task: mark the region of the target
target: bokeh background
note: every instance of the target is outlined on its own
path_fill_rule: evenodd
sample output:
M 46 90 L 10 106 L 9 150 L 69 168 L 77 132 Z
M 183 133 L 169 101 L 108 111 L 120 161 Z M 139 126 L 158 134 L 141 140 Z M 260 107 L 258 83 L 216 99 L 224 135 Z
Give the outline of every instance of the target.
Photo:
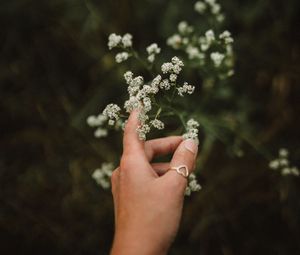
M 126 68 L 115 64 L 114 55 L 107 50 L 107 36 L 113 32 L 134 34 L 134 44 L 141 49 L 153 42 L 158 42 L 164 50 L 166 38 L 175 32 L 177 23 L 185 18 L 191 21 L 193 1 L 175 0 L 146 0 L 142 1 L 126 0 L 50 0 L 1 0 L 0 5 L 0 105 L 0 254 L 74 254 L 108 254 L 113 236 L 113 207 L 111 193 L 101 189 L 91 177 L 92 171 L 108 160 L 114 160 L 120 154 L 120 136 L 114 134 L 107 139 L 96 140 L 91 129 L 86 126 L 86 117 L 100 112 L 107 103 L 118 102 L 125 93 L 121 76 Z M 268 161 L 259 153 L 252 148 L 245 148 L 245 156 L 241 158 L 231 158 L 226 151 L 226 146 L 218 141 L 213 147 L 199 178 L 204 190 L 186 200 L 181 228 L 169 254 L 237 255 L 246 254 L 300 254 L 300 177 L 283 177 L 268 169 Z M 246 106 L 249 125 L 255 135 L 256 143 L 275 156 L 279 147 L 289 148 L 293 165 L 300 165 L 299 133 L 300 99 L 300 2 L 296 0 L 221 0 L 221 4 L 226 15 L 225 27 L 232 32 L 235 39 L 234 49 L 236 54 L 236 74 L 232 80 L 237 100 L 243 98 Z

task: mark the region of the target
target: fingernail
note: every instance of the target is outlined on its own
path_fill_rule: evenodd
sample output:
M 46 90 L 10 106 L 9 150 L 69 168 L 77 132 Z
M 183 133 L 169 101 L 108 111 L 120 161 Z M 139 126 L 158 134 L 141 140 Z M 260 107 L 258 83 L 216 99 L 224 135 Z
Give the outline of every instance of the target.
M 198 144 L 196 140 L 192 139 L 188 139 L 184 141 L 184 145 L 186 149 L 190 151 L 194 154 L 197 154 L 198 148 Z

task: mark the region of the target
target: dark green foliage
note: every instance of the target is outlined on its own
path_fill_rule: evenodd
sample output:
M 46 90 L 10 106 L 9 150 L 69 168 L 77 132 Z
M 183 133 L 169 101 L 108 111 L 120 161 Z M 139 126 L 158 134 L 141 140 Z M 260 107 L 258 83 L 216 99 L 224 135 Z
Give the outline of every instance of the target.
M 124 65 L 117 66 L 106 46 L 108 34 L 131 32 L 136 46 L 141 49 L 155 41 L 165 48 L 165 39 L 175 31 L 176 24 L 181 20 L 193 21 L 191 1 L 144 1 L 122 0 L 115 1 L 67 0 L 36 1 L 30 0 L 13 0 L 0 2 L 0 118 L 0 254 L 108 254 L 113 235 L 113 207 L 110 193 L 100 189 L 90 177 L 91 171 L 107 159 L 114 160 L 121 150 L 120 136 L 115 135 L 103 140 L 93 139 L 92 130 L 86 126 L 85 118 L 89 115 L 97 113 L 109 102 L 119 103 L 124 95 L 122 74 L 126 69 Z M 268 169 L 268 161 L 251 146 L 244 147 L 246 157 L 238 159 L 231 158 L 226 146 L 217 141 L 209 150 L 209 155 L 200 155 L 206 163 L 200 175 L 203 191 L 187 199 L 181 228 L 170 254 L 223 254 L 228 255 L 239 254 L 300 254 L 300 225 L 299 178 L 280 176 Z M 290 150 L 292 162 L 299 167 L 300 163 L 299 135 L 300 97 L 300 2 L 296 0 L 285 1 L 275 0 L 246 1 L 222 0 L 221 4 L 227 17 L 226 27 L 233 33 L 237 57 L 236 74 L 232 80 L 236 109 L 243 109 L 239 117 L 251 116 L 242 128 L 246 135 L 255 133 L 254 146 L 276 155 L 278 148 L 286 147 Z

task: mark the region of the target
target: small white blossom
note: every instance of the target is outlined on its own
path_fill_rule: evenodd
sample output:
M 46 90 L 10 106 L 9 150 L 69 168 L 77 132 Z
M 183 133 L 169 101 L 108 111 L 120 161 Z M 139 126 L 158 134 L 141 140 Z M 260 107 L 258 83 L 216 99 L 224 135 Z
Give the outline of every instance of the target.
M 154 127 L 160 130 L 163 129 L 164 129 L 165 125 L 164 124 L 161 120 L 155 119 L 151 121 L 150 124 Z
M 107 129 L 101 128 L 97 128 L 94 133 L 94 135 L 96 138 L 100 138 L 105 137 L 109 134 L 108 133 Z
M 147 50 L 147 52 L 149 55 L 154 54 L 159 54 L 161 51 L 161 47 L 160 49 L 156 43 L 152 43 L 154 44 L 149 45 L 146 50 Z
M 120 35 L 117 35 L 114 33 L 110 35 L 108 39 L 108 46 L 110 50 L 118 46 L 119 46 L 120 42 L 121 44 L 122 38 Z
M 165 63 L 161 66 L 161 69 L 164 74 L 169 73 L 173 71 L 173 64 L 169 62 Z
M 195 11 L 201 14 L 203 14 L 207 8 L 207 5 L 205 3 L 201 1 L 197 1 L 194 6 Z
M 225 20 L 225 16 L 222 14 L 220 14 L 216 16 L 217 21 L 220 23 L 221 23 Z
M 225 57 L 225 55 L 221 53 L 217 52 L 212 52 L 210 55 L 211 60 L 213 61 L 215 66 L 218 67 L 220 66 L 222 62 Z
M 139 139 L 142 140 L 146 140 L 146 136 L 150 131 L 150 126 L 148 124 L 144 124 L 142 125 L 137 128 L 137 132 L 139 136 Z
M 115 57 L 116 62 L 119 63 L 126 61 L 129 57 L 129 54 L 126 52 L 120 52 L 122 53 L 118 53 Z
M 186 196 L 190 196 L 192 192 L 196 192 L 201 190 L 202 189 L 201 185 L 197 182 L 195 174 L 192 173 L 189 175 L 188 184 L 186 188 L 185 193 Z
M 288 157 L 289 153 L 287 149 L 283 148 L 282 147 L 279 151 L 279 156 L 284 158 Z
M 229 31 L 225 30 L 224 32 L 219 35 L 219 38 L 222 40 L 224 40 L 225 44 L 229 44 L 234 42 L 233 38 L 231 37 L 231 33 Z
M 125 80 L 127 84 L 130 84 L 132 81 L 133 77 L 133 73 L 131 71 L 127 71 L 124 75 Z
M 160 88 L 165 90 L 169 90 L 171 86 L 168 79 L 164 79 L 160 84 L 159 86 Z
M 170 74 L 169 79 L 171 82 L 176 82 L 177 78 L 177 75 L 175 74 Z
M 280 164 L 278 160 L 273 160 L 269 163 L 269 167 L 272 169 L 274 169 L 274 170 L 279 168 Z
M 114 104 L 111 104 L 107 105 L 103 112 L 103 115 L 112 120 L 118 120 L 119 118 L 119 114 L 121 110 L 121 109 L 118 105 Z
M 178 95 L 183 96 L 185 95 L 183 94 L 192 94 L 194 92 L 195 88 L 194 86 L 190 85 L 186 82 L 185 82 L 183 86 L 178 88 L 177 87 L 178 93 Z
M 286 149 L 283 148 L 279 150 L 278 154 L 278 158 L 273 160 L 269 163 L 269 168 L 275 170 L 280 171 L 281 173 L 281 175 L 285 176 L 289 175 L 298 176 L 300 175 L 298 168 L 293 166 L 290 166 L 290 163 L 288 159 L 289 151 Z
M 102 188 L 107 189 L 110 187 L 110 180 L 112 173 L 114 169 L 114 165 L 111 163 L 103 163 L 101 167 L 102 168 L 97 169 L 93 172 L 92 177 L 96 182 L 96 183 L 102 187 Z
M 186 21 L 181 21 L 178 25 L 178 31 L 182 34 L 187 34 L 193 32 L 194 29 L 191 25 L 190 27 Z
M 206 39 L 208 44 L 210 45 L 214 40 L 215 42 L 215 35 L 213 30 L 208 30 L 205 34 Z
M 154 44 L 149 45 L 146 49 L 149 56 L 148 57 L 148 61 L 151 63 L 153 63 L 155 59 L 155 56 L 161 52 L 161 50 L 156 43 L 152 43 Z
M 132 35 L 128 33 L 126 34 L 122 37 L 122 43 L 124 48 L 127 48 L 132 47 Z
M 89 116 L 87 119 L 87 124 L 92 127 L 95 127 L 103 125 L 105 121 L 106 122 L 107 121 L 107 117 L 102 114 L 97 115 L 99 116 Z
M 221 6 L 219 4 L 215 4 L 211 6 L 211 12 L 216 15 L 217 14 L 219 14 L 221 9 Z
M 182 43 L 182 37 L 178 34 L 174 34 L 174 35 L 168 38 L 167 41 L 167 45 L 168 45 L 174 48 L 175 49 L 179 49 Z
M 187 131 L 183 136 L 184 139 L 192 139 L 198 141 L 198 136 L 199 130 L 198 130 L 200 125 L 196 120 L 192 119 L 191 119 L 187 122 L 186 131 Z
M 204 54 L 199 51 L 199 48 L 189 45 L 186 50 L 186 52 L 188 55 L 189 59 L 204 59 L 205 55 L 204 57 Z

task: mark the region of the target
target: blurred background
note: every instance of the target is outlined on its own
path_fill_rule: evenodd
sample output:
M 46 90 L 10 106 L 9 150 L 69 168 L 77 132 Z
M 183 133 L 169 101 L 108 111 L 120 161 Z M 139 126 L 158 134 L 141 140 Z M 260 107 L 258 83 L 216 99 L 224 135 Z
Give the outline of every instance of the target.
M 93 137 L 93 132 L 86 124 L 86 119 L 89 115 L 99 113 L 108 102 L 120 102 L 119 98 L 126 95 L 123 85 L 122 74 L 127 68 L 123 65 L 116 65 L 113 54 L 107 50 L 107 36 L 113 32 L 122 34 L 129 32 L 134 35 L 134 45 L 144 50 L 151 42 L 157 42 L 164 50 L 166 38 L 175 32 L 178 21 L 188 19 L 192 23 L 193 1 L 175 0 L 146 0 L 142 1 L 126 0 L 50 0 L 1 0 L 0 5 L 0 110 L 1 117 L 0 138 L 0 254 L 108 254 L 113 236 L 113 206 L 110 192 L 102 190 L 91 177 L 92 171 L 108 160 L 114 161 L 121 151 L 120 135 L 114 134 L 107 139 L 97 140 Z M 204 190 L 186 199 L 181 228 L 169 254 L 231 255 L 236 254 L 300 254 L 300 178 L 290 176 L 284 177 L 268 169 L 268 161 L 252 148 L 245 148 L 245 155 L 241 158 L 231 158 L 226 151 L 226 146 L 218 141 L 213 147 L 199 178 Z M 234 48 L 236 56 L 236 74 L 231 82 L 235 89 L 235 98 L 245 100 L 249 125 L 255 135 L 257 144 L 276 157 L 279 148 L 286 147 L 290 152 L 290 158 L 294 165 L 300 166 L 299 129 L 300 101 L 300 2 L 296 0 L 222 0 L 220 3 L 226 16 L 225 28 L 232 32 L 235 39 Z

